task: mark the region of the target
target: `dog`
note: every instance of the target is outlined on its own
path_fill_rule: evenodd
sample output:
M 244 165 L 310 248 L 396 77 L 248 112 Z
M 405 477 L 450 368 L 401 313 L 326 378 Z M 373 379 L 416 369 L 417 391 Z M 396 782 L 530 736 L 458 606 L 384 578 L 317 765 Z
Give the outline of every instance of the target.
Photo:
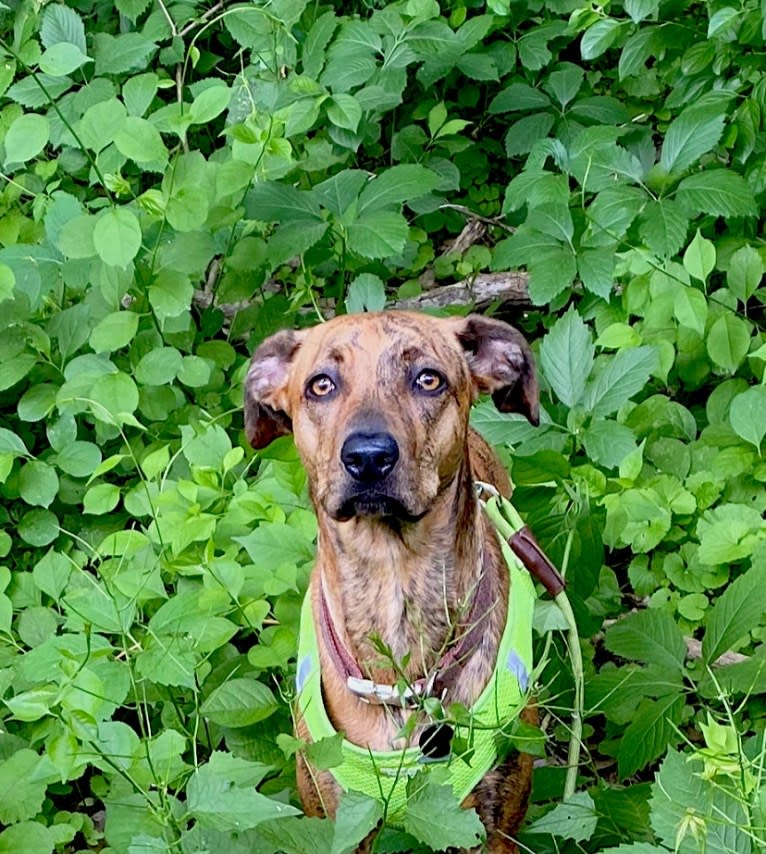
M 318 548 L 309 594 L 321 670 L 321 692 L 331 724 L 351 743 L 374 752 L 420 743 L 429 721 L 423 720 L 402 736 L 402 727 L 418 708 L 408 708 L 392 687 L 381 701 L 379 687 L 407 683 L 415 692 L 432 690 L 435 678 L 444 701 L 471 707 L 493 674 L 508 610 L 509 576 L 495 531 L 481 509 L 474 482 L 488 482 L 507 498 L 511 491 L 508 475 L 486 441 L 469 426 L 469 410 L 479 393 L 489 393 L 500 411 L 521 413 L 534 425 L 539 420 L 539 395 L 532 354 L 522 334 L 504 322 L 477 315 L 448 318 L 392 311 L 341 316 L 308 330 L 276 332 L 255 350 L 245 383 L 245 431 L 251 445 L 261 449 L 280 435 L 292 433 L 305 470 L 318 522 Z M 485 828 L 490 852 L 518 852 L 514 838 L 525 813 L 531 784 L 532 758 L 516 753 L 484 776 L 463 801 L 463 806 L 475 808 Z M 297 760 L 298 790 L 307 815 L 334 815 L 342 789 L 329 771 L 311 768 L 300 754 Z M 465 605 L 477 597 L 480 584 L 485 606 L 468 627 Z M 532 702 L 521 713 L 529 723 L 538 720 Z M 306 728 L 298 718 L 297 734 L 307 739 Z M 444 652 L 457 642 L 460 656 Z

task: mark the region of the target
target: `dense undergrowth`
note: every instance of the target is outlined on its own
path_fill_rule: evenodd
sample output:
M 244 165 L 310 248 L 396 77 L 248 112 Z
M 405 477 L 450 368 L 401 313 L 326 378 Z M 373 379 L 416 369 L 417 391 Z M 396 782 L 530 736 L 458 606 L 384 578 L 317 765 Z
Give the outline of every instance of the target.
M 474 421 L 506 456 L 516 485 L 515 503 L 568 577 L 586 660 L 585 753 L 577 795 L 561 804 L 572 682 L 560 637 L 538 682 L 547 742 L 523 843 L 530 852 L 743 853 L 766 851 L 766 545 L 763 440 L 766 429 L 763 204 L 766 193 L 766 21 L 762 4 L 642 0 L 608 3 L 414 0 L 339 8 L 296 0 L 244 4 L 138 0 L 10 3 L 0 8 L 0 483 L 0 852 L 346 852 L 376 823 L 380 805 L 350 797 L 337 824 L 300 818 L 294 795 L 294 741 L 289 712 L 298 610 L 312 560 L 315 529 L 300 467 L 286 439 L 253 456 L 242 437 L 241 384 L 250 348 L 272 330 L 334 311 L 370 309 L 479 272 L 528 269 L 531 305 L 507 315 L 534 341 L 543 387 L 543 424 L 538 430 L 479 404 Z M 443 788 L 430 785 L 413 793 L 408 827 L 380 833 L 376 851 L 429 850 L 471 835 L 471 816 L 453 810 Z M 449 248 L 469 220 L 487 226 L 479 240 Z M 537 614 L 541 637 L 558 623 L 553 608 Z M 314 752 L 315 763 L 338 761 L 332 743 Z

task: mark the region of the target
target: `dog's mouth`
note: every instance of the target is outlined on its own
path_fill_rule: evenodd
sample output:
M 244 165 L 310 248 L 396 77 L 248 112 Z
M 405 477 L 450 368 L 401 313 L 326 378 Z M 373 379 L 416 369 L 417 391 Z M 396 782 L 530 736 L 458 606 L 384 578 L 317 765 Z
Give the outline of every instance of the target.
M 417 522 L 425 516 L 427 511 L 419 513 L 414 513 L 399 500 L 391 496 L 377 492 L 366 491 L 348 497 L 343 501 L 334 516 L 337 521 L 348 521 L 354 518 L 369 518 L 394 519 L 401 522 L 412 523 Z

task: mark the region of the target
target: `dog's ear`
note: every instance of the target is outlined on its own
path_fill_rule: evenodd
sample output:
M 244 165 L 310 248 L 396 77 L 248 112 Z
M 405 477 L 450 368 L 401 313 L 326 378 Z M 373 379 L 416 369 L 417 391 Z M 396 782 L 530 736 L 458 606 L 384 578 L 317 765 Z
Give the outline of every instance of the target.
M 504 412 L 516 411 L 522 414 L 534 425 L 539 424 L 539 389 L 532 354 L 528 344 L 520 332 L 506 323 L 474 314 L 456 321 L 456 334 L 465 351 L 474 381 L 479 391 L 490 393 L 497 408 Z
M 254 352 L 245 382 L 244 401 L 245 431 L 249 442 L 256 449 L 264 448 L 277 437 L 289 434 L 293 429 L 288 407 L 287 389 L 291 364 L 302 342 L 303 334 L 292 330 L 284 330 L 264 340 Z

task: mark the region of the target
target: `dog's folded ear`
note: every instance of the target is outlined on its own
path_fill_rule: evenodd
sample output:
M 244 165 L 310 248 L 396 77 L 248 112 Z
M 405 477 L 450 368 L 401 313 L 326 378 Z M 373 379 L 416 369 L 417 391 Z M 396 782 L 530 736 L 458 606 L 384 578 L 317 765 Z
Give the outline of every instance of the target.
M 273 440 L 292 431 L 292 424 L 289 412 L 287 390 L 291 364 L 302 342 L 303 334 L 292 330 L 283 330 L 263 341 L 254 352 L 245 382 L 244 399 L 245 432 L 251 445 L 258 449 L 266 447 Z
M 465 350 L 469 366 L 478 391 L 490 393 L 496 406 L 501 412 L 520 412 L 534 425 L 539 424 L 539 388 L 532 353 L 523 335 L 507 323 L 473 314 L 455 321 L 457 338 Z

